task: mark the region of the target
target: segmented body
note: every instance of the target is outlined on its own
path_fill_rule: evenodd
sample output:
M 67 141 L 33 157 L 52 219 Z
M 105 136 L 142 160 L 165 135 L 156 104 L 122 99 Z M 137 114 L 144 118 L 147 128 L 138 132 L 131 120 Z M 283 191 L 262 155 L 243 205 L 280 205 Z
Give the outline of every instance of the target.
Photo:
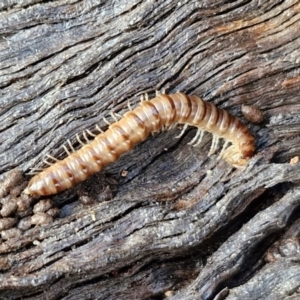
M 146 139 L 151 132 L 157 132 L 164 126 L 170 126 L 175 123 L 188 125 L 198 127 L 198 129 L 212 133 L 214 137 L 222 138 L 233 144 L 222 153 L 222 158 L 234 166 L 239 167 L 245 166 L 255 150 L 254 139 L 248 129 L 241 121 L 224 110 L 218 108 L 214 105 L 208 102 L 202 100 L 196 96 L 189 96 L 182 93 L 174 94 L 160 94 L 151 100 L 141 102 L 137 108 L 124 114 L 123 118 L 116 122 L 110 125 L 107 131 L 96 136 L 94 140 L 62 160 L 57 162 L 32 178 L 24 192 L 33 195 L 46 195 L 55 194 L 70 188 L 76 184 L 86 179 L 91 175 L 101 170 L 107 165 L 115 161 L 124 153 L 130 150 L 138 143 Z

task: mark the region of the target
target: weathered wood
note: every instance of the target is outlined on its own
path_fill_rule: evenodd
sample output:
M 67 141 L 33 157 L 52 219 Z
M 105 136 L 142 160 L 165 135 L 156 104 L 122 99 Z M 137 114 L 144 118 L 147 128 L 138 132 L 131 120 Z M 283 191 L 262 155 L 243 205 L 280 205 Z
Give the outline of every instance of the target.
M 276 1 L 101 1 L 97 0 L 73 1 L 12 0 L 0 2 L 0 174 L 7 180 L 0 185 L 2 225 L 11 222 L 20 228 L 2 229 L 0 241 L 0 299 L 129 299 L 204 299 L 280 299 L 298 297 L 300 282 L 299 250 L 300 164 L 289 160 L 300 154 L 300 84 L 299 51 L 300 2 L 295 0 Z M 193 128 L 181 139 L 173 139 L 180 129 L 164 132 L 152 137 L 87 182 L 51 199 L 60 209 L 60 214 L 51 224 L 32 226 L 28 222 L 35 211 L 43 218 L 45 202 L 33 211 L 34 199 L 20 198 L 21 180 L 17 172 L 14 178 L 7 172 L 15 168 L 25 172 L 40 165 L 46 154 L 63 157 L 61 146 L 69 138 L 76 145 L 75 134 L 98 125 L 105 127 L 102 118 L 113 110 L 122 114 L 126 111 L 128 100 L 134 107 L 141 92 L 150 92 L 150 96 L 164 87 L 170 93 L 179 90 L 189 94 L 195 94 L 224 108 L 244 120 L 240 110 L 242 104 L 254 105 L 264 112 L 265 120 L 260 124 L 248 124 L 257 139 L 257 153 L 245 170 L 236 170 L 215 156 L 207 157 L 212 136 L 206 135 L 198 148 L 187 145 L 195 133 Z M 89 206 L 82 205 L 78 200 L 87 201 L 91 199 L 97 202 Z

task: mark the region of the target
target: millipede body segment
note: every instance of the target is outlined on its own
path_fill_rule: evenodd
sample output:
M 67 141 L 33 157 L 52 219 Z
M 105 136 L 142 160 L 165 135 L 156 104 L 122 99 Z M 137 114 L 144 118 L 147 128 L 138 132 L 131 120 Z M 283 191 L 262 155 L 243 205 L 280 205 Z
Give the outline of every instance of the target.
M 199 131 L 207 131 L 213 134 L 213 138 L 222 138 L 227 142 L 233 144 L 222 152 L 221 157 L 231 164 L 236 167 L 244 167 L 255 151 L 254 138 L 245 125 L 237 118 L 225 111 L 208 102 L 202 100 L 196 96 L 189 96 L 182 93 L 175 94 L 160 94 L 148 101 L 144 101 L 132 111 L 128 111 L 120 120 L 110 125 L 107 131 L 96 136 L 94 140 L 87 144 L 77 151 L 72 153 L 66 158 L 55 163 L 32 178 L 24 192 L 31 195 L 48 195 L 55 194 L 70 188 L 76 184 L 86 179 L 91 175 L 101 170 L 107 165 L 115 161 L 124 153 L 130 150 L 138 143 L 146 139 L 151 132 L 157 132 L 164 126 L 168 127 L 175 123 L 188 125 L 197 127 Z

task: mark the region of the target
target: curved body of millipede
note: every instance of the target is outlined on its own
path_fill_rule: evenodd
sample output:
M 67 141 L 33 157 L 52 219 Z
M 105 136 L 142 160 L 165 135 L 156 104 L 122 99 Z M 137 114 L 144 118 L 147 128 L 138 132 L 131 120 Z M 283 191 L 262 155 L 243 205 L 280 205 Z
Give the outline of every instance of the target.
M 232 145 L 222 151 L 220 156 L 235 167 L 244 167 L 255 151 L 254 138 L 245 125 L 237 118 L 225 111 L 208 102 L 202 100 L 196 96 L 189 96 L 182 93 L 174 94 L 160 94 L 151 100 L 147 101 L 142 101 L 138 107 L 124 114 L 123 118 L 116 122 L 110 125 L 107 131 L 96 136 L 94 140 L 87 144 L 77 151 L 72 153 L 66 158 L 55 163 L 32 178 L 24 192 L 31 195 L 49 195 L 58 193 L 72 187 L 76 184 L 86 179 L 91 175 L 101 170 L 107 165 L 115 161 L 124 153 L 130 150 L 138 143 L 146 139 L 151 132 L 158 132 L 163 126 L 167 127 L 176 124 L 183 124 L 197 127 L 198 129 L 196 136 L 193 140 L 197 145 L 201 139 L 203 131 L 207 131 L 213 134 L 213 149 L 216 145 L 216 141 L 222 137 L 226 143 L 230 141 Z

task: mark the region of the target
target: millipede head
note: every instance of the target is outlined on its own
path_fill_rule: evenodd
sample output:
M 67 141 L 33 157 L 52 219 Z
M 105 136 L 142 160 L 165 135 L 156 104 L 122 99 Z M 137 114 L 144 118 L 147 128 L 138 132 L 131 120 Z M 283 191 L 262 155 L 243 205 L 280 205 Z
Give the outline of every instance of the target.
M 245 141 L 245 140 L 240 142 L 239 144 L 241 155 L 244 157 L 250 158 L 254 155 L 255 149 L 254 137 L 252 136 Z
M 243 157 L 240 151 L 241 150 L 235 149 L 237 148 L 233 145 L 229 147 L 223 152 L 222 157 L 225 160 L 236 168 L 240 168 L 244 167 L 248 164 L 249 158 L 250 157 Z

